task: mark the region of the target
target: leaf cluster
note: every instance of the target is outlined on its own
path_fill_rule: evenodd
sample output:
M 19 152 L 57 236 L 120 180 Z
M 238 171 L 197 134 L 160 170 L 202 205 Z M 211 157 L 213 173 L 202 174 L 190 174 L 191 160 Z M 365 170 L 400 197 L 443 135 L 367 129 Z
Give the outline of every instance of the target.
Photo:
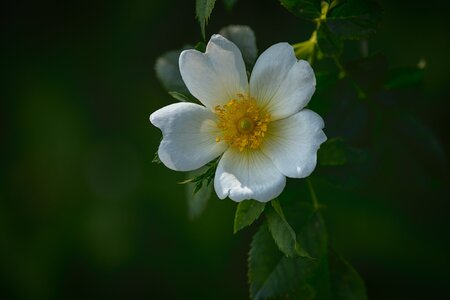
M 305 201 L 295 201 L 281 198 L 271 201 L 270 205 L 253 201 L 248 201 L 240 203 L 237 208 L 235 218 L 235 232 L 249 225 L 255 221 L 264 213 L 266 221 L 261 224 L 251 243 L 248 262 L 248 275 L 250 286 L 250 294 L 253 299 L 276 299 L 280 298 L 305 299 L 367 299 L 364 283 L 359 275 L 329 244 L 325 225 L 319 210 Z

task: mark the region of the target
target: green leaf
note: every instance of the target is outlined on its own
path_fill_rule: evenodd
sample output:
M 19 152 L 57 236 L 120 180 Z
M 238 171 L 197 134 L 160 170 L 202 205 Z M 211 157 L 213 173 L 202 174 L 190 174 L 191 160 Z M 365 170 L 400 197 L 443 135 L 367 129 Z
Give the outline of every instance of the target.
M 194 49 L 201 52 L 205 52 L 206 50 L 206 44 L 203 42 L 202 41 L 198 42 L 195 46 Z
M 401 68 L 391 71 L 388 75 L 388 77 L 384 86 L 387 90 L 402 88 L 407 88 L 419 86 L 423 81 L 424 73 L 422 69 L 414 68 Z
M 214 178 L 217 165 L 219 161 L 219 158 L 216 158 L 216 159 L 210 162 L 204 167 L 201 168 L 192 174 L 196 175 L 195 177 L 189 178 L 181 182 L 178 183 L 181 184 L 188 184 L 193 183 L 195 186 L 193 192 L 195 195 L 206 183 L 206 186 L 210 185 L 210 184 Z
M 256 38 L 254 32 L 250 27 L 241 25 L 231 25 L 220 29 L 219 33 L 234 43 L 240 50 L 242 54 L 245 63 L 249 66 L 253 66 L 256 60 L 258 52 L 256 42 Z
M 255 235 L 252 241 L 249 253 L 249 265 L 248 274 L 250 285 L 250 292 L 251 298 L 255 300 L 268 298 L 288 293 L 300 285 L 311 273 L 315 268 L 317 264 L 314 260 L 302 257 L 288 258 L 279 251 L 277 246 L 274 242 L 266 224 L 263 224 Z
M 324 56 L 328 57 L 339 56 L 342 52 L 343 48 L 343 44 L 342 40 L 333 34 L 330 30 L 325 24 L 321 24 L 318 30 L 317 35 L 317 42 L 320 50 Z
M 205 39 L 205 28 L 213 9 L 215 4 L 216 0 L 196 0 L 196 15 L 200 25 L 203 38 Z
M 325 256 L 318 262 L 315 268 L 299 287 L 289 294 L 289 299 L 308 299 L 312 300 L 333 299 L 330 284 L 329 268 L 328 265 L 327 257 Z
M 329 299 L 330 288 L 328 266 L 327 262 L 328 240 L 325 225 L 319 211 L 314 208 L 309 199 L 282 198 L 283 209 L 281 213 L 292 229 L 297 235 L 297 240 L 314 259 L 298 256 L 288 257 L 281 252 L 269 227 L 269 217 L 254 237 L 249 255 L 249 279 L 252 298 L 261 299 L 279 297 L 278 299 Z M 274 208 L 266 207 L 266 215 L 271 211 L 278 214 L 275 210 L 281 211 L 276 203 Z
M 289 11 L 298 17 L 303 18 L 309 20 L 313 20 L 321 16 L 321 0 L 280 0 L 281 4 Z
M 380 53 L 375 54 L 361 59 L 354 60 L 346 64 L 346 69 L 348 73 L 351 77 L 364 91 L 369 92 L 374 92 L 378 91 L 383 88 L 386 78 L 388 71 L 388 63 L 387 59 L 384 55 Z
M 247 200 L 239 203 L 236 210 L 234 222 L 234 233 L 236 233 L 242 229 L 250 225 L 259 218 L 265 207 L 265 203 L 263 203 L 253 200 Z
M 285 217 L 297 235 L 297 241 L 314 260 L 319 260 L 325 256 L 328 245 L 328 238 L 325 225 L 319 210 L 314 209 L 312 205 L 297 201 L 285 205 Z
M 362 279 L 352 266 L 344 259 L 332 249 L 329 249 L 328 260 L 329 267 L 330 271 L 330 275 L 331 287 L 334 299 L 339 300 L 363 300 L 367 299 L 365 285 Z
M 328 140 L 320 146 L 318 153 L 318 161 L 320 165 L 327 166 L 337 166 L 344 165 L 347 161 L 347 157 L 346 153 L 343 139 L 339 137 L 335 137 Z
M 359 39 L 367 37 L 375 32 L 382 17 L 382 13 L 383 11 L 380 5 L 375 2 L 368 0 L 344 0 L 333 6 L 329 11 L 326 18 L 326 22 L 332 33 L 344 39 Z
M 191 98 L 190 100 L 189 96 L 183 94 L 175 91 L 170 91 L 172 92 L 168 92 L 170 96 L 171 96 L 175 99 L 181 101 L 191 101 Z
M 212 195 L 212 184 L 203 184 L 199 190 L 195 192 L 195 184 L 186 184 L 186 195 L 188 207 L 188 216 L 190 220 L 197 218 L 202 214 L 205 209 L 208 202 Z M 188 178 L 194 178 L 199 175 L 204 173 L 206 171 L 206 167 L 201 168 L 201 169 L 188 173 Z
M 174 51 L 170 51 L 165 53 L 157 59 L 155 65 L 155 69 L 157 77 L 160 81 L 169 94 L 174 92 L 185 95 L 190 95 L 190 94 L 181 76 L 179 68 L 179 57 L 182 50 L 176 50 Z
M 319 151 L 317 153 L 317 160 L 321 166 L 330 166 L 328 167 L 342 166 L 349 163 L 360 163 L 367 162 L 368 154 L 362 150 L 357 148 L 351 147 L 345 143 L 344 139 L 340 137 L 336 137 L 329 139 L 324 143 L 320 147 Z
M 153 163 L 161 164 L 162 162 L 159 157 L 158 152 L 159 151 L 156 151 L 152 160 L 152 164 Z
M 365 149 L 360 149 L 349 146 L 341 137 L 336 137 L 328 140 L 319 148 L 317 161 L 323 168 L 318 168 L 318 174 L 322 178 L 328 181 L 328 183 L 338 188 L 342 188 L 346 189 L 353 188 L 364 183 L 371 176 L 373 165 L 373 160 L 369 151 Z
M 273 209 L 269 209 L 266 213 L 268 224 L 269 231 L 270 231 L 275 242 L 280 250 L 288 257 L 294 257 L 299 256 L 306 257 L 310 257 L 309 255 L 301 246 L 297 241 L 297 235 L 296 233 L 288 222 L 278 201 L 273 199 L 271 202 Z

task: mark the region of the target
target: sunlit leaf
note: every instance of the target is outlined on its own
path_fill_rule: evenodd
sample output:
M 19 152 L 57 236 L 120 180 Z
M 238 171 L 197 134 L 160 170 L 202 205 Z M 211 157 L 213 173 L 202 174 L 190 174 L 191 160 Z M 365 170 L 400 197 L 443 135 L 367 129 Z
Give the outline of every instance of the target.
M 214 7 L 216 0 L 196 0 L 196 15 L 200 25 L 203 38 L 205 38 L 205 28 Z
M 239 203 L 236 210 L 234 222 L 234 233 L 236 233 L 240 230 L 246 227 L 251 225 L 255 221 L 256 221 L 264 210 L 266 204 L 253 200 L 247 200 Z
M 181 93 L 175 91 L 171 91 L 170 93 L 169 91 L 169 95 L 173 97 L 175 99 L 181 101 L 189 101 L 191 100 L 188 96 Z

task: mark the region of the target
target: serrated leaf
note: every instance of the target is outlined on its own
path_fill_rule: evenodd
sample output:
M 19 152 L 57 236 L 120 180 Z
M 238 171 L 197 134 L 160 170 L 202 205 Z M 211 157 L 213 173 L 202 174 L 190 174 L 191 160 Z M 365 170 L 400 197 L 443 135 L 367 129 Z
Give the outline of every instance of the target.
M 231 25 L 220 29 L 219 33 L 234 43 L 240 50 L 242 54 L 244 61 L 248 66 L 252 66 L 255 62 L 257 57 L 258 51 L 257 49 L 255 33 L 250 27 L 241 25 Z
M 158 152 L 159 151 L 156 151 L 152 160 L 152 164 L 153 163 L 161 164 L 162 162 L 159 157 Z
M 363 300 L 367 299 L 367 296 L 364 282 L 354 268 L 344 259 L 332 249 L 329 249 L 328 259 L 328 263 L 330 271 L 330 277 L 332 293 L 335 300 Z
M 300 203 L 296 201 L 285 206 L 285 216 L 291 226 L 297 235 L 297 241 L 314 260 L 319 260 L 325 256 L 328 245 L 328 238 L 326 228 L 322 217 L 319 211 L 314 209 L 312 205 L 305 206 L 305 203 Z
M 288 258 L 281 253 L 274 242 L 266 224 L 263 224 L 254 237 L 251 244 L 251 248 L 249 252 L 249 267 L 248 274 L 250 285 L 250 292 L 251 298 L 256 300 L 260 299 L 264 299 L 288 293 L 293 290 L 307 278 L 318 264 L 313 260 L 304 257 Z
M 238 203 L 236 211 L 234 221 L 234 233 L 236 233 L 240 230 L 250 225 L 259 218 L 265 207 L 265 203 L 263 203 L 253 200 L 248 200 Z
M 190 220 L 197 218 L 202 214 L 205 209 L 208 202 L 211 197 L 212 193 L 212 184 L 203 184 L 201 188 L 196 192 L 194 192 L 196 185 L 192 184 L 186 184 L 186 195 L 188 207 L 188 216 Z M 188 174 L 188 178 L 192 178 L 203 172 L 205 170 L 201 169 L 199 171 L 189 172 Z
M 359 39 L 367 37 L 375 32 L 382 17 L 382 13 L 383 11 L 380 5 L 373 1 L 367 0 L 344 0 L 333 6 L 329 11 L 326 18 L 326 22 L 332 33 L 344 39 Z
M 309 255 L 298 242 L 296 233 L 288 222 L 278 201 L 276 200 L 271 200 L 272 209 L 267 210 L 266 214 L 268 223 L 268 227 L 271 234 L 275 242 L 280 250 L 288 257 L 294 257 L 299 256 L 306 257 L 310 257 Z
M 290 299 L 299 299 L 303 300 L 307 299 L 311 300 L 334 299 L 331 289 L 330 284 L 330 280 L 328 264 L 327 258 L 325 255 L 321 260 L 317 262 L 317 265 L 313 271 L 305 280 L 301 285 L 300 283 L 298 287 L 288 295 Z
M 317 43 L 322 54 L 327 57 L 339 56 L 342 52 L 343 44 L 342 40 L 332 33 L 329 28 L 325 24 L 321 24 L 317 32 Z
M 309 20 L 313 20 L 321 16 L 321 0 L 280 0 L 281 3 L 285 8 L 296 16 L 302 18 Z
M 190 95 L 190 94 L 181 76 L 179 68 L 179 57 L 182 50 L 177 50 L 171 51 L 165 53 L 157 59 L 155 65 L 155 69 L 157 77 L 160 81 L 164 87 L 169 93 L 176 92 L 185 95 Z
M 213 9 L 215 4 L 216 0 L 196 0 L 196 15 L 200 25 L 203 38 L 205 38 L 205 28 Z

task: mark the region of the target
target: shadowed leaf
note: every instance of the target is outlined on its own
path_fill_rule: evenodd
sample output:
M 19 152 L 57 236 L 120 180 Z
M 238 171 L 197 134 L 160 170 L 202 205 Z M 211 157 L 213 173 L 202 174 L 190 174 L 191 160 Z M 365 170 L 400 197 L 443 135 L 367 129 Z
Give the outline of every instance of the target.
M 344 39 L 359 39 L 367 37 L 375 32 L 382 17 L 382 13 L 383 11 L 380 5 L 375 2 L 368 0 L 345 0 L 337 2 L 339 3 L 333 6 L 328 13 L 326 19 L 326 23 L 329 27 L 332 33 Z
M 253 200 L 247 200 L 239 203 L 236 210 L 234 222 L 234 233 L 236 233 L 240 230 L 246 227 L 251 225 L 255 221 L 256 221 L 264 210 L 266 204 Z

